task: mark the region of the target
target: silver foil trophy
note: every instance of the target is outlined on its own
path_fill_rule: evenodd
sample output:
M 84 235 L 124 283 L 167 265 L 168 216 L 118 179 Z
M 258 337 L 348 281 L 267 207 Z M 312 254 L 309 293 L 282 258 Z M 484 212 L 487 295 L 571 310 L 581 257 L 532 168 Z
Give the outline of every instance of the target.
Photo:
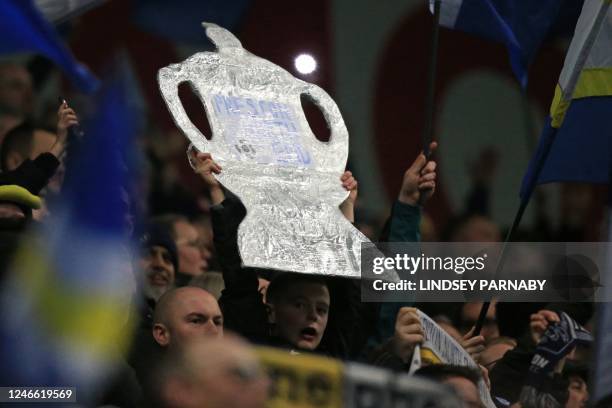
M 195 147 L 202 152 L 208 152 L 224 169 L 217 179 L 241 199 L 248 212 L 238 231 L 239 250 L 244 264 L 248 266 L 316 274 L 358 277 L 360 273 L 360 244 L 369 240 L 343 217 L 339 207 L 348 194 L 341 186 L 340 178 L 344 171 L 348 155 L 348 132 L 336 104 L 326 92 L 317 86 L 298 79 L 282 68 L 245 50 L 238 39 L 229 31 L 210 23 L 202 23 L 207 35 L 217 48 L 217 52 L 200 52 L 178 64 L 173 64 L 159 70 L 158 81 L 162 95 L 176 123 Z M 188 82 L 202 101 L 213 136 L 208 140 L 189 119 L 178 96 L 178 85 Z M 311 99 L 321 110 L 330 129 L 329 142 L 318 141 L 310 129 L 299 98 L 303 95 Z

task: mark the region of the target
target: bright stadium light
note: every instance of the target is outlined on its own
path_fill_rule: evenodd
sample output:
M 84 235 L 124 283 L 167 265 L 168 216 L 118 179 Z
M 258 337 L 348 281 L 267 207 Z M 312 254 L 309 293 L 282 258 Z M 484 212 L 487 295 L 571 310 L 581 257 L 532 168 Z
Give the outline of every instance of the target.
M 317 63 L 315 59 L 311 55 L 307 54 L 301 54 L 295 58 L 295 67 L 298 72 L 302 74 L 309 74 L 315 71 L 317 67 Z

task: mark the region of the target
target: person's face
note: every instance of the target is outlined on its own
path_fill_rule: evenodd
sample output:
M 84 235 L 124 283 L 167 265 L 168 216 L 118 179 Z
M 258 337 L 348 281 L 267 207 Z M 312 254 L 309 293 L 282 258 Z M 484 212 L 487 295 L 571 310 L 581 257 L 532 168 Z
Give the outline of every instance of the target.
M 144 254 L 139 261 L 140 269 L 144 275 L 144 290 L 147 297 L 157 300 L 164 293 L 174 285 L 175 273 L 174 266 L 172 262 L 170 254 L 166 248 L 159 246 L 153 246 L 148 249 L 148 253 Z
M 174 223 L 174 229 L 176 236 L 176 242 L 179 258 L 179 268 L 182 273 L 193 276 L 199 275 L 206 271 L 208 265 L 206 261 L 203 257 L 200 248 L 199 235 L 197 229 L 190 224 L 182 221 Z
M 329 292 L 326 286 L 318 283 L 298 283 L 291 286 L 286 293 L 281 295 L 277 303 L 271 306 L 271 322 L 275 324 L 275 334 L 286 340 L 297 348 L 307 350 L 313 350 L 317 348 L 324 333 L 328 320 L 330 300 Z
M 219 366 L 214 374 L 207 376 L 207 381 L 203 381 L 203 400 L 210 404 L 206 406 L 214 407 L 231 408 L 264 407 L 267 397 L 267 390 L 269 383 L 255 356 L 245 350 L 236 350 L 234 356 L 223 364 Z
M 174 349 L 184 349 L 184 346 L 196 339 L 204 337 L 223 337 L 223 317 L 217 301 L 213 296 L 201 289 L 197 288 L 183 288 L 180 293 L 174 300 L 169 312 L 166 324 L 169 334 L 169 346 Z
M 31 144 L 27 158 L 21 155 L 22 154 L 16 152 L 7 163 L 8 170 L 13 170 L 15 169 L 28 158 L 33 160 L 41 154 L 50 151 L 57 139 L 55 134 L 40 129 L 34 131 Z
M 265 407 L 268 393 L 269 379 L 250 347 L 241 341 L 229 339 L 213 340 L 207 339 L 203 342 L 192 342 L 185 352 L 187 363 L 191 366 L 187 376 L 173 376 L 169 378 L 167 384 L 162 384 L 162 397 L 169 406 L 179 408 L 261 408 Z
M 0 113 L 8 113 L 23 116 L 29 114 L 32 108 L 32 99 L 33 89 L 31 76 L 26 68 L 16 65 L 7 65 L 0 68 Z
M 443 383 L 451 386 L 455 391 L 459 398 L 463 403 L 463 408 L 482 408 L 482 405 L 476 385 L 467 379 L 463 377 L 455 376 L 457 377 L 450 377 L 444 380 Z
M 580 377 L 576 376 L 572 376 L 569 380 L 569 385 L 568 389 L 569 393 L 569 397 L 567 402 L 564 408 L 582 408 L 586 407 L 589 397 L 589 393 L 585 381 Z
M 191 224 L 196 228 L 198 233 L 199 247 L 201 254 L 207 265 L 206 268 L 208 268 L 209 263 L 213 256 L 213 252 L 214 248 L 213 239 L 212 227 L 209 221 L 201 219 Z

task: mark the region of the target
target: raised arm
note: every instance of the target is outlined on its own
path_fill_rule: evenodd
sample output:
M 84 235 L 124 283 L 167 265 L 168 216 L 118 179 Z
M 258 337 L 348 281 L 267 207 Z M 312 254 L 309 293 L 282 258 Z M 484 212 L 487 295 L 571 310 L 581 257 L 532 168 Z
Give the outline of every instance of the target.
M 196 171 L 209 188 L 213 205 L 211 209 L 212 217 L 213 239 L 222 271 L 225 287 L 219 300 L 224 316 L 224 327 L 234 331 L 256 342 L 264 341 L 268 333 L 268 323 L 266 313 L 261 294 L 258 290 L 258 280 L 256 272 L 251 268 L 243 268 L 239 252 L 237 236 L 238 227 L 246 214 L 246 209 L 238 198 L 228 190 L 224 189 L 213 175 L 222 172 L 221 167 L 213 160 L 210 154 L 199 153 L 191 157 Z
M 389 242 L 420 242 L 420 230 L 421 208 L 431 197 L 435 191 L 436 183 L 436 162 L 429 159 L 421 152 L 404 173 L 400 190 L 397 199 L 393 205 L 391 215 L 387 223 L 387 236 L 380 238 Z M 412 301 L 408 299 L 403 303 L 387 302 L 382 303 L 375 337 L 370 340 L 370 344 L 374 343 L 379 345 L 387 341 L 395 335 L 394 326 L 398 313 L 402 307 L 412 306 Z M 434 152 L 437 147 L 437 143 L 433 141 L 430 145 L 430 152 Z M 391 257 L 394 254 L 386 254 Z
M 68 139 L 68 132 L 69 128 L 78 124 L 78 118 L 74 110 L 68 106 L 67 102 L 64 100 L 58 109 L 57 139 L 51 148 L 49 152 L 54 155 L 59 160 L 67 147 Z
M 212 203 L 211 211 L 214 243 L 222 270 L 226 289 L 232 290 L 237 288 L 250 289 L 254 288 L 257 293 L 257 277 L 252 271 L 243 269 L 238 247 L 237 234 L 239 226 L 246 214 L 246 210 L 241 201 L 232 193 L 224 189 L 214 175 L 219 174 L 222 170 L 221 166 L 215 162 L 209 153 L 198 153 L 191 156 L 196 172 L 208 187 L 210 191 Z
M 420 241 L 420 234 L 419 229 L 421 209 L 434 193 L 436 185 L 436 169 L 437 165 L 435 161 L 427 159 L 423 153 L 420 153 L 408 169 L 405 171 L 397 200 L 393 205 L 389 232 L 388 241 L 393 242 L 416 242 Z M 430 152 L 434 152 L 437 147 L 437 143 L 433 141 L 430 145 Z
M 352 223 L 356 222 L 355 221 L 354 216 L 354 209 L 357 197 L 358 191 L 358 183 L 350 171 L 345 171 L 341 177 L 340 181 L 341 181 L 343 187 L 349 192 L 349 196 L 345 200 L 340 206 L 341 210 L 346 219 Z

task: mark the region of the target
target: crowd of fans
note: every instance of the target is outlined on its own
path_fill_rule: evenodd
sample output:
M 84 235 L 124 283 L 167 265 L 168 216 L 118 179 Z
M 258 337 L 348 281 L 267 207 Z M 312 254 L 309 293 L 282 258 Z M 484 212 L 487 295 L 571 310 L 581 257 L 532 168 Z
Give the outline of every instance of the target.
M 593 305 L 589 303 L 492 303 L 480 333 L 474 336 L 474 326 L 481 308 L 479 303 L 433 304 L 361 303 L 358 281 L 330 276 L 297 274 L 243 267 L 238 249 L 237 231 L 246 211 L 239 198 L 220 184 L 215 176 L 224 171 L 209 153 L 192 154 L 200 184 L 194 192 L 185 191 L 171 165 L 158 155 L 160 141 L 144 141 L 150 160 L 150 179 L 143 189 L 150 215 L 133 229 L 126 217 L 126 228 L 138 243 L 141 252 L 132 254 L 134 274 L 141 286 L 133 301 L 139 307 L 138 324 L 124 364 L 107 387 L 99 405 L 181 407 L 264 407 L 270 382 L 252 349 L 253 344 L 272 346 L 293 354 L 316 353 L 346 361 L 357 361 L 399 372 L 407 372 L 416 346 L 425 340 L 417 308 L 428 314 L 470 354 L 481 370 L 445 364 L 427 364 L 414 374 L 451 387 L 466 407 L 484 407 L 477 387 L 484 380 L 496 405 L 507 407 L 585 407 L 589 398 L 588 381 L 590 355 L 588 342 L 573 344 L 553 357 L 545 355 L 550 364 L 544 368 L 537 364 L 545 340 L 550 342 L 551 329 L 575 324 L 592 329 Z M 2 277 L 7 273 L 10 259 L 25 228 L 32 223 L 45 223 L 54 213 L 44 205 L 61 192 L 65 152 L 70 127 L 78 123 L 77 113 L 64 101 L 57 110 L 57 127 L 52 129 L 32 123 L 33 88 L 28 71 L 18 64 L 0 64 L 0 241 Z M 494 172 L 495 154 L 488 152 L 472 167 L 474 186 L 464 213 L 437 234 L 433 221 L 422 213 L 436 186 L 436 162 L 421 153 L 407 170 L 385 225 L 372 217 L 361 217 L 357 201 L 357 181 L 349 170 L 338 181 L 350 194 L 341 206 L 342 214 L 375 241 L 415 242 L 421 240 L 500 241 L 500 228 L 488 217 L 489 190 Z M 547 230 L 549 239 L 556 237 L 549 226 Z M 142 203 L 132 202 L 132 208 L 143 208 Z

